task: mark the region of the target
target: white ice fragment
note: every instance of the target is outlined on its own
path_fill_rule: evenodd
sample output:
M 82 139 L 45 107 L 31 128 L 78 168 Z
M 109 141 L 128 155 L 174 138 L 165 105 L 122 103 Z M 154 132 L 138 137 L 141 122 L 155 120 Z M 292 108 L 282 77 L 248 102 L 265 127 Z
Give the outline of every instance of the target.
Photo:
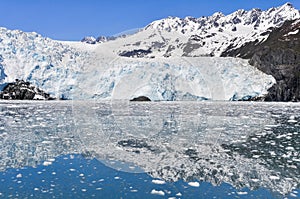
M 237 192 L 238 195 L 247 195 L 249 193 L 244 191 L 245 192 L 240 191 L 242 192 Z
M 117 176 L 115 177 L 114 178 L 114 179 L 119 180 L 121 178 Z
M 53 163 L 49 161 L 45 161 L 43 164 L 44 166 L 48 166 L 52 164 Z
M 257 179 L 251 179 L 251 181 L 255 182 L 259 182 L 261 180 Z
M 297 198 L 297 195 L 293 193 L 290 193 L 290 196 L 293 197 Z
M 200 183 L 198 182 L 189 182 L 188 185 L 194 187 L 199 187 L 200 185 Z
M 79 176 L 82 177 L 85 175 L 81 173 Z
M 86 189 L 81 189 L 82 192 L 86 192 L 88 190 Z
M 294 149 L 295 148 L 290 146 L 285 148 L 287 149 L 285 150 L 288 150 L 293 151 Z
M 182 195 L 179 191 L 176 195 L 176 196 L 181 197 Z
M 17 174 L 16 178 L 22 178 L 22 174 L 18 173 L 20 174 Z
M 156 195 L 164 196 L 166 194 L 162 191 L 160 190 L 156 190 L 154 188 L 151 192 L 151 194 Z
M 70 171 L 72 172 L 76 171 L 76 169 L 71 168 Z
M 161 184 L 159 185 L 165 184 L 165 181 L 161 180 L 152 180 L 152 183 L 157 184 Z
M 277 176 L 270 176 L 269 178 L 272 180 L 279 180 L 281 178 Z

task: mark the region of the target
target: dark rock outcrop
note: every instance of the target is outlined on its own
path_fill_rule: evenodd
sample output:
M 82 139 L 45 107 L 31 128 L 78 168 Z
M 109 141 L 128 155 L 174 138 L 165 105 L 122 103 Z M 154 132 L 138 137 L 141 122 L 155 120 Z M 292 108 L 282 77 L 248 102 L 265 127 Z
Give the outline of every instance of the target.
M 140 96 L 135 98 L 134 98 L 129 101 L 150 101 L 152 100 L 145 96 Z
M 140 58 L 144 57 L 149 54 L 152 53 L 151 49 L 146 50 L 140 49 L 136 49 L 138 50 L 126 51 L 122 52 L 118 55 L 120 56 L 127 57 L 131 57 Z
M 2 92 L 0 92 L 0 99 L 17 100 L 50 100 L 55 98 L 50 97 L 50 95 L 32 85 L 28 82 L 26 82 L 22 80 L 15 80 L 17 81 L 13 83 L 9 83 L 4 87 Z
M 262 42 L 256 41 L 247 43 L 240 48 L 234 49 L 229 49 L 222 54 L 222 56 L 230 56 L 250 59 L 249 63 L 265 73 L 271 75 L 275 78 L 277 83 L 271 88 L 269 90 L 269 94 L 265 97 L 264 101 L 300 101 L 300 20 L 293 21 L 286 21 L 281 27 L 268 30 L 270 33 L 266 41 Z

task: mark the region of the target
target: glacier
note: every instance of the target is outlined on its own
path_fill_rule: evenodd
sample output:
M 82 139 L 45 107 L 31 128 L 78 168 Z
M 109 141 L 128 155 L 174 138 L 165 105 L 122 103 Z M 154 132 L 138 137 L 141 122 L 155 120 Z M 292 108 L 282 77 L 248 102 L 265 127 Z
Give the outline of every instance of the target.
M 123 38 L 110 42 L 94 45 L 78 42 L 67 42 L 51 40 L 36 33 L 27 33 L 17 30 L 11 30 L 0 28 L 0 55 L 1 85 L 19 79 L 28 81 L 57 98 L 78 100 L 85 99 L 129 99 L 140 96 L 146 96 L 153 100 L 202 100 L 206 99 L 217 100 L 234 100 L 257 96 L 263 96 L 275 82 L 274 78 L 259 71 L 248 64 L 247 60 L 232 58 L 210 57 L 174 57 L 170 58 L 158 57 L 154 59 L 142 58 L 131 58 L 119 56 L 113 51 L 124 42 Z

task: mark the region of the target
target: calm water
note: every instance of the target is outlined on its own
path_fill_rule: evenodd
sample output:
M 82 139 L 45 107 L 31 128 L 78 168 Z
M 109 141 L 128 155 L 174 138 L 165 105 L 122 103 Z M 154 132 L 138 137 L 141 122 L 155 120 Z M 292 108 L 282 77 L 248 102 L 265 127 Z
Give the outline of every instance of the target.
M 35 102 L 1 101 L 0 106 L 0 198 L 169 198 L 300 198 L 300 104 L 295 103 L 199 102 L 130 103 L 122 101 L 108 102 L 98 102 L 94 101 L 82 102 L 63 101 L 59 102 Z

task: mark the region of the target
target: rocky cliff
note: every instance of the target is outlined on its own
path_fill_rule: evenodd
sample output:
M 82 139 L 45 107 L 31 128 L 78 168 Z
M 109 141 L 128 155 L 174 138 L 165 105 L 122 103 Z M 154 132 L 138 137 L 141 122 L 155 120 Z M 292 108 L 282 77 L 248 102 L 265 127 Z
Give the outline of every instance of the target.
M 47 93 L 46 93 L 38 88 L 37 88 L 29 83 L 22 80 L 16 80 L 16 82 L 7 84 L 4 88 L 2 92 L 0 94 L 0 99 L 20 100 L 49 100 L 54 99 Z
M 276 79 L 277 83 L 273 87 L 269 89 L 269 93 L 264 100 L 269 101 L 300 101 L 300 31 L 300 20 L 286 21 L 281 27 L 269 29 L 270 34 L 266 40 L 261 42 L 257 41 L 247 43 L 240 48 L 234 49 L 229 49 L 222 54 L 222 56 L 230 56 L 250 59 L 249 63 L 265 73 L 272 75 Z

